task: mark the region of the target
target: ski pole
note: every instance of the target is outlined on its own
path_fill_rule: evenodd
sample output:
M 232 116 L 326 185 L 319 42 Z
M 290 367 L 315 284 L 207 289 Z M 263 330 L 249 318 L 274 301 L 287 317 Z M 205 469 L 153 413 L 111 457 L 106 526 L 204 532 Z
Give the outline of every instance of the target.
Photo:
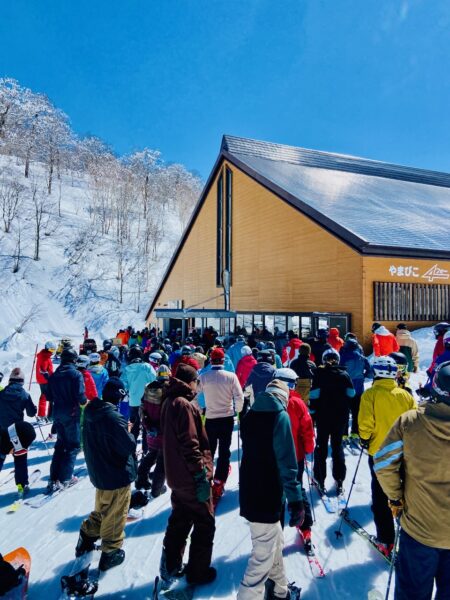
M 34 354 L 33 363 L 30 376 L 29 385 L 28 389 L 30 392 L 31 388 L 32 380 L 35 364 L 38 347 L 38 344 L 36 344 L 35 352 Z
M 345 507 L 341 512 L 341 517 L 340 521 L 339 528 L 335 533 L 337 539 L 341 538 L 343 534 L 341 532 L 344 515 L 347 511 L 348 506 L 352 491 L 356 480 L 357 472 L 358 472 L 361 460 L 364 450 L 362 447 L 361 450 L 357 465 L 355 471 L 347 499 Z
M 36 423 L 40 431 L 42 438 L 44 444 L 48 454 L 50 456 L 51 454 L 49 450 L 48 446 L 46 443 L 42 429 L 40 424 L 38 420 L 36 418 Z
M 394 547 L 392 553 L 391 563 L 390 567 L 387 587 L 386 591 L 385 600 L 388 600 L 389 596 L 391 583 L 392 581 L 392 577 L 397 556 L 398 549 L 398 545 L 399 537 L 401 529 L 400 522 L 400 516 L 396 520 L 396 530 L 395 534 Z
M 313 520 L 314 524 L 316 522 L 314 504 L 313 506 L 312 490 L 312 486 L 311 479 L 309 473 L 308 465 L 306 459 L 305 460 L 305 468 L 307 476 L 309 488 L 310 498 L 310 503 Z

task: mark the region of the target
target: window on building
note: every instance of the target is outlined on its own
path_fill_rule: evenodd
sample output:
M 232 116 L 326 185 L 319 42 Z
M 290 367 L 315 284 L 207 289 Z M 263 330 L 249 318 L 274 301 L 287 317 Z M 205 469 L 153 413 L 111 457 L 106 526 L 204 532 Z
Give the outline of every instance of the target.
M 275 315 L 274 320 L 274 327 L 277 331 L 277 333 L 282 333 L 286 332 L 286 316 L 284 315 Z
M 227 166 L 225 173 L 226 177 L 225 186 L 225 269 L 228 270 L 230 277 L 230 282 L 231 284 L 232 262 L 232 172 Z
M 216 254 L 216 285 L 221 287 L 222 283 L 223 257 L 223 174 L 221 173 L 217 182 L 217 231 Z
M 448 319 L 450 312 L 450 285 L 440 284 L 420 284 L 389 282 L 374 282 L 374 319 L 390 321 L 439 321 Z
M 300 320 L 299 316 L 288 316 L 288 323 L 287 328 L 288 326 L 288 331 L 292 331 L 297 335 L 299 335 L 300 324 Z
M 302 315 L 301 320 L 301 331 L 300 338 L 305 339 L 311 336 L 312 330 L 312 321 L 311 317 L 303 317 Z

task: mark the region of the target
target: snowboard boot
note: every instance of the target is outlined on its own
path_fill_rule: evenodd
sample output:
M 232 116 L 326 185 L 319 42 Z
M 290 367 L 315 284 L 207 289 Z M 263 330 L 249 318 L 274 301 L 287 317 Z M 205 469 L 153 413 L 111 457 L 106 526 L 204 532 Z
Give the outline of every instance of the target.
M 151 487 L 151 482 L 147 479 L 140 479 L 138 478 L 135 482 L 135 489 L 138 490 L 149 490 Z
M 288 590 L 286 596 L 281 596 L 275 595 L 274 589 L 275 585 L 274 580 L 268 579 L 265 584 L 265 591 L 264 600 L 300 600 L 300 591 L 301 591 L 298 587 L 291 583 L 288 584 Z
M 125 559 L 125 551 L 121 549 L 116 549 L 111 552 L 107 553 L 108 552 L 102 552 L 98 567 L 100 571 L 106 571 L 110 569 L 123 563 Z
M 91 537 L 87 535 L 80 529 L 78 541 L 75 550 L 75 555 L 77 558 L 87 553 L 95 550 L 95 543 L 98 539 L 98 537 Z
M 153 490 L 152 488 L 151 495 L 154 499 L 155 498 L 163 494 L 167 491 L 167 486 L 163 485 L 160 489 L 161 490 Z
M 184 575 L 184 569 L 182 564 L 181 564 L 172 568 L 169 568 L 173 566 L 167 564 L 167 557 L 165 549 L 163 548 L 160 561 L 160 576 L 166 585 L 170 585 L 175 579 L 180 578 Z
M 217 573 L 216 569 L 213 567 L 208 567 L 205 572 L 199 573 L 192 573 L 188 567 L 186 567 L 186 578 L 187 582 L 191 585 L 201 585 L 208 584 L 212 582 L 216 579 Z
M 57 481 L 49 480 L 49 481 L 46 488 L 46 494 L 52 494 L 58 490 L 59 488 L 60 490 L 61 484 Z

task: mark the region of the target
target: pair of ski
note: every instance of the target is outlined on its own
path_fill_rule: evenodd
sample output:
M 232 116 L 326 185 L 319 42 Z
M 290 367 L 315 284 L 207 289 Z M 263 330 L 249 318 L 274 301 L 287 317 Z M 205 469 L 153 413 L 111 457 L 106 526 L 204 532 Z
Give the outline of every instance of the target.
M 22 489 L 18 491 L 17 497 L 13 503 L 7 508 L 7 514 L 13 514 L 17 512 L 23 505 L 26 501 L 27 495 L 36 482 L 40 480 L 41 474 L 41 469 L 35 469 L 29 476 L 28 490 Z
M 80 479 L 78 479 L 79 475 L 86 471 L 86 467 L 81 467 L 73 472 L 74 479 L 65 486 L 61 486 L 57 488 L 53 491 L 40 494 L 29 500 L 25 500 L 24 503 L 34 508 L 39 508 L 49 502 L 61 493 L 77 484 Z
M 376 541 L 375 537 L 367 532 L 356 520 L 352 518 L 347 510 L 343 510 L 341 514 L 344 521 L 350 528 L 362 538 L 390 565 L 392 560 L 382 552 Z
M 299 534 L 300 543 L 308 561 L 312 575 L 316 578 L 324 578 L 325 574 L 324 570 L 317 557 L 315 553 L 315 548 L 312 543 L 310 539 L 306 540 L 304 538 L 301 529 L 297 527 L 297 530 Z
M 343 492 L 339 493 L 335 496 L 329 496 L 327 491 L 319 484 L 307 467 L 307 471 L 310 481 L 317 491 L 320 498 L 324 506 L 328 513 L 339 513 L 346 508 L 346 498 Z

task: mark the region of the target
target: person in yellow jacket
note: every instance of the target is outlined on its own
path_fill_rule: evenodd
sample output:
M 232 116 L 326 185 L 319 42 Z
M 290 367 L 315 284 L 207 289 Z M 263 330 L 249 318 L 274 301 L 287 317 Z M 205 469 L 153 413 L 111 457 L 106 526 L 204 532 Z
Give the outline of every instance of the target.
M 450 600 L 450 476 L 449 462 L 450 442 L 450 360 L 438 367 L 432 383 L 432 400 L 417 410 L 408 411 L 396 420 L 374 458 L 374 469 L 381 486 L 388 498 L 394 517 L 401 515 L 401 528 L 399 553 L 396 562 L 395 600 L 431 600 L 435 582 L 437 591 L 435 598 L 441 600 Z
M 375 357 L 373 365 L 374 377 L 374 385 L 362 394 L 358 421 L 361 446 L 367 449 L 369 454 L 369 466 L 371 473 L 372 509 L 377 535 L 377 544 L 381 552 L 389 556 L 393 547 L 395 534 L 393 517 L 388 504 L 388 499 L 381 487 L 374 472 L 374 455 L 379 449 L 392 425 L 398 417 L 407 411 L 417 407 L 415 400 L 408 392 L 400 388 L 396 382 L 397 366 L 395 360 L 388 356 Z

